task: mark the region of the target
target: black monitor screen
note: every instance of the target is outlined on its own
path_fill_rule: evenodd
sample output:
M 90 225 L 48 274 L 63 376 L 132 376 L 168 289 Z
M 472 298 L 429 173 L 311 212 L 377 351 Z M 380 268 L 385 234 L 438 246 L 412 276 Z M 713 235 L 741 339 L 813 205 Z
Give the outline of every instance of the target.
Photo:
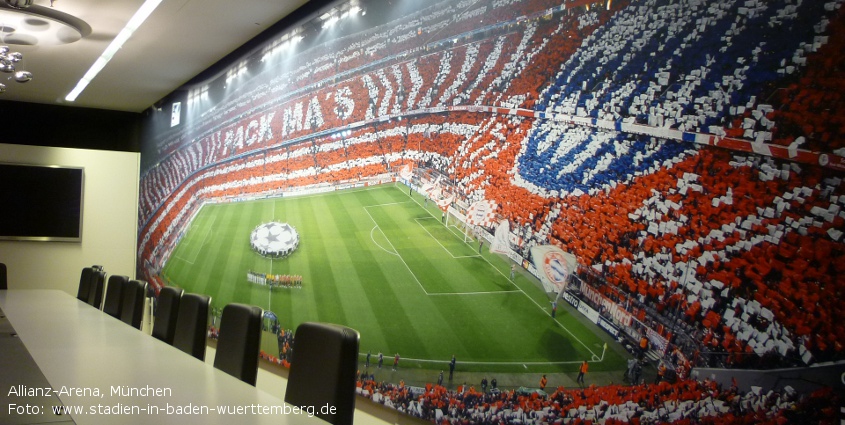
M 0 164 L 0 239 L 13 240 L 58 241 L 81 242 L 83 189 L 83 168 L 13 164 Z

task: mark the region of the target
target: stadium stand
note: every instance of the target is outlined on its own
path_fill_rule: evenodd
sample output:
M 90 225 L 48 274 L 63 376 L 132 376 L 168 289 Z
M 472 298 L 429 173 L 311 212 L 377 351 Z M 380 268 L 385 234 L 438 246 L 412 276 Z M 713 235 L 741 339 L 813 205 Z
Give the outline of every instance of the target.
M 587 424 L 592 423 L 619 424 L 661 423 L 672 424 L 694 423 L 727 424 L 745 423 L 766 424 L 789 423 L 796 420 L 816 423 L 835 422 L 838 416 L 835 408 L 814 409 L 818 406 L 828 406 L 828 401 L 840 398 L 828 390 L 821 390 L 802 397 L 792 391 L 779 392 L 756 390 L 741 392 L 734 388 L 725 389 L 710 381 L 685 380 L 672 383 L 647 384 L 631 386 L 612 385 L 579 389 L 558 388 L 548 396 L 535 391 L 479 392 L 472 388 L 454 392 L 438 385 L 428 385 L 425 389 L 362 379 L 357 386 L 359 394 L 404 413 L 440 424 L 491 423 L 523 423 L 528 424 L 551 423 Z
M 302 53 L 300 66 L 277 75 L 256 77 L 192 124 L 190 130 L 160 142 L 169 149 L 141 180 L 140 251 L 145 279 L 160 287 L 157 273 L 201 204 L 255 198 L 323 185 L 342 184 L 393 173 L 408 162 L 448 173 L 470 201 L 492 199 L 520 242 L 512 248 L 526 258 L 531 247 L 552 242 L 579 258 L 581 281 L 620 304 L 670 342 L 667 357 L 677 348 L 685 360 L 668 361 L 675 369 L 704 366 L 772 368 L 844 360 L 841 291 L 845 281 L 845 218 L 842 176 L 825 167 L 766 155 L 769 144 L 833 155 L 843 150 L 841 69 L 845 29 L 841 1 L 612 2 L 612 7 L 555 9 L 561 2 L 496 0 L 458 15 L 453 7 L 433 5 L 385 25 Z M 781 422 L 802 409 L 811 415 L 818 393 L 802 400 L 783 394 L 739 394 L 684 380 L 633 389 L 614 387 L 558 391 L 543 401 L 513 394 L 475 395 L 469 408 L 465 396 L 438 389 L 422 395 L 390 384 L 362 383 L 361 393 L 422 418 L 451 423 L 520 418 L 574 423 L 602 419 L 608 423 L 709 417 L 708 423 Z M 666 136 L 670 130 L 740 140 L 751 150 L 721 149 Z M 500 24 L 481 24 L 472 18 L 484 13 Z M 284 365 L 287 359 L 265 354 L 266 358 Z M 608 402 L 618 396 L 637 405 Z M 584 410 L 563 408 L 576 400 Z M 599 120 L 614 124 L 611 129 L 597 126 Z
M 416 138 L 419 151 L 446 157 L 464 149 L 466 167 L 460 167 L 460 157 L 450 167 L 457 176 L 474 176 L 479 185 L 468 184 L 470 196 L 484 196 L 499 201 L 502 215 L 522 225 L 523 240 L 539 242 L 551 238 L 559 241 L 591 264 L 601 264 L 636 255 L 630 247 L 621 246 L 614 235 L 566 234 L 566 228 L 589 228 L 595 225 L 577 226 L 579 220 L 572 213 L 587 211 L 599 213 L 599 221 L 614 220 L 629 233 L 640 231 L 643 224 L 615 219 L 623 214 L 606 209 L 607 203 L 594 199 L 579 201 L 577 209 L 564 209 L 560 203 L 547 200 L 550 193 L 596 193 L 631 178 L 627 176 L 651 173 L 656 164 L 679 161 L 698 154 L 683 144 L 659 141 L 645 136 L 632 137 L 622 132 L 611 132 L 544 121 L 536 125 L 527 121 L 496 119 L 498 128 L 506 125 L 509 138 L 487 128 L 463 143 L 459 140 L 482 121 L 453 113 L 446 116 L 446 121 L 461 120 L 474 123 L 467 131 L 455 132 L 456 139 L 448 140 L 440 128 L 429 125 L 422 137 L 417 133 L 413 137 L 395 124 L 373 125 L 376 137 L 369 137 L 368 127 L 361 127 L 339 143 L 327 139 L 311 146 L 297 145 L 293 153 L 290 146 L 276 150 L 280 155 L 267 157 L 263 151 L 215 166 L 210 173 L 198 176 L 197 171 L 205 161 L 213 162 L 217 155 L 230 155 L 227 147 L 238 140 L 261 138 L 260 134 L 285 132 L 285 128 L 268 129 L 270 119 L 252 119 L 245 127 L 206 139 L 204 143 L 210 141 L 218 153 L 208 152 L 202 142 L 177 152 L 169 159 L 172 165 L 154 174 L 150 180 L 150 190 L 146 190 L 143 198 L 152 200 L 166 194 L 166 188 L 193 182 L 202 183 L 202 188 L 196 191 L 210 197 L 241 196 L 309 184 L 335 182 L 375 175 L 387 171 L 390 161 L 413 145 Z M 527 51 L 542 51 L 534 61 L 526 59 L 504 63 L 497 60 L 492 74 L 509 81 L 515 80 L 520 84 L 518 89 L 501 86 L 503 92 L 525 92 L 521 87 L 537 85 L 520 76 L 525 74 L 542 81 L 542 73 L 534 72 L 521 73 L 518 68 L 528 66 L 544 69 L 554 55 L 569 57 L 554 82 L 560 84 L 562 75 L 568 76 L 563 94 L 553 85 L 546 89 L 538 109 L 550 108 L 577 113 L 577 104 L 592 111 L 602 110 L 602 102 L 595 100 L 597 89 L 578 99 L 571 97 L 578 87 L 596 86 L 600 72 L 587 81 L 582 75 L 584 69 L 639 69 L 642 62 L 629 63 L 630 59 L 618 58 L 617 62 L 601 63 L 595 61 L 623 48 L 601 41 L 644 28 L 659 28 L 672 34 L 684 33 L 676 26 L 703 19 L 706 24 L 697 27 L 700 33 L 686 36 L 697 43 L 713 43 L 715 35 L 728 28 L 737 33 L 747 30 L 729 22 L 726 3 L 679 10 L 674 6 L 659 6 L 662 14 L 648 15 L 648 7 L 627 8 L 609 18 L 610 12 L 581 14 L 564 18 L 558 26 L 529 24 L 520 41 L 512 34 L 503 39 L 502 50 L 511 52 L 503 57 L 525 58 Z M 422 81 L 435 83 L 430 89 L 418 88 L 412 77 L 409 99 L 415 93 L 425 93 L 417 105 L 424 106 L 439 96 L 438 105 L 448 104 L 468 81 L 467 74 L 474 68 L 473 49 L 472 45 L 425 55 L 415 61 L 414 68 Z M 398 92 L 386 75 L 398 73 L 393 69 L 364 74 L 364 90 L 352 90 L 356 105 L 371 104 L 363 113 L 365 118 L 385 115 L 396 110 L 397 102 L 392 109 L 387 101 L 377 105 L 367 99 L 382 97 L 375 91 L 384 90 L 384 100 L 392 96 L 386 93 Z M 677 290 L 678 283 L 654 281 L 655 273 L 646 273 L 646 283 L 636 277 L 643 267 L 616 266 L 608 274 L 608 280 L 618 286 L 624 282 L 629 292 L 647 296 L 650 301 L 666 297 L 668 287 Z M 185 224 L 198 202 L 184 190 L 177 192 L 179 201 L 170 208 L 166 228 L 172 229 Z M 688 320 L 703 322 L 705 316 L 723 318 L 726 311 L 716 312 L 708 308 L 702 309 L 697 293 L 681 297 L 668 294 L 669 299 L 685 298 Z M 752 19 L 758 27 L 765 19 L 760 17 L 794 19 L 795 11 L 788 3 L 779 7 L 759 7 L 767 12 Z M 519 179 L 524 179 L 524 185 L 495 184 L 506 181 L 510 160 L 517 158 L 520 165 Z M 479 170 L 478 155 L 501 139 L 512 140 L 501 150 L 492 152 L 488 164 Z M 635 42 L 638 57 L 654 57 L 655 52 L 671 53 L 671 49 L 653 44 L 640 45 Z M 579 45 L 578 39 L 563 43 L 550 43 L 548 37 L 568 33 L 567 40 L 594 27 L 599 28 Z M 316 110 L 299 128 L 306 132 L 310 124 L 324 122 L 320 109 Z M 759 42 L 752 39 L 731 48 L 738 51 L 754 51 Z M 282 173 L 287 175 L 287 184 L 257 183 Z M 657 209 L 679 204 L 677 195 L 654 204 Z M 669 111 L 667 101 L 679 101 L 671 90 L 664 93 L 661 108 Z M 635 204 L 642 194 L 615 192 Z M 661 83 L 633 75 L 621 80 L 637 79 L 642 84 L 652 85 Z M 522 153 L 517 151 L 524 133 L 528 133 L 528 148 Z M 698 64 L 688 64 L 689 76 L 702 77 L 695 69 Z M 644 238 L 653 251 L 655 238 L 659 234 Z M 166 230 L 159 238 L 171 239 L 175 232 Z M 605 101 L 614 104 L 619 96 L 605 95 Z M 644 183 L 642 187 L 669 188 L 665 182 L 652 186 Z M 734 187 L 724 197 L 739 198 Z M 551 149 L 554 145 L 578 147 L 578 149 Z M 723 211 L 717 223 L 724 223 L 729 213 Z M 655 213 L 640 209 L 639 213 L 653 218 Z M 498 47 L 489 40 L 487 49 L 494 52 Z M 700 255 L 713 250 L 699 249 L 691 251 Z M 696 228 L 695 234 L 701 235 L 708 228 Z M 820 5 L 811 11 L 817 14 L 825 9 Z M 628 99 L 637 98 L 631 92 L 620 98 Z M 648 78 L 659 80 L 666 78 L 657 74 Z M 704 306 L 711 306 L 711 299 L 704 298 Z M 682 40 L 669 40 L 674 45 L 683 44 Z M 754 13 L 748 11 L 738 12 L 740 16 Z M 548 44 L 556 49 L 542 50 Z M 635 155 L 626 155 L 631 151 L 643 153 Z M 569 106 L 561 103 L 569 97 Z M 689 187 L 701 187 L 693 181 Z M 533 185 L 535 190 L 521 189 Z M 699 198 L 690 202 L 706 202 Z M 715 279 L 699 279 L 706 283 Z M 721 270 L 709 272 L 716 276 Z M 745 332 L 747 338 L 756 334 Z M 664 242 L 663 249 L 672 247 Z M 690 80 L 701 84 L 701 79 Z M 619 161 L 628 161 L 622 167 Z M 714 320 L 708 320 L 712 329 Z M 248 140 L 239 143 L 250 145 Z

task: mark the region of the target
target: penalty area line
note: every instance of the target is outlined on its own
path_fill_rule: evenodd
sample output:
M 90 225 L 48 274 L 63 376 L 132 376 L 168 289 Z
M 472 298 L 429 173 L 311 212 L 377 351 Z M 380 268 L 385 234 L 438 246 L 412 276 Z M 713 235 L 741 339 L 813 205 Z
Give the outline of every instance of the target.
M 567 333 L 576 341 L 580 344 L 591 354 L 593 358 L 597 358 L 598 356 L 591 348 L 560 322 L 557 318 L 553 318 L 556 324 Z M 533 298 L 512 280 L 508 279 L 514 287 L 526 297 L 529 301 L 533 303 L 544 312 L 547 316 L 551 317 L 551 314 Z M 482 256 L 483 259 L 496 271 L 507 278 L 504 273 L 492 264 L 488 258 Z
M 468 292 L 463 292 L 441 293 L 429 293 L 428 296 L 454 296 L 477 295 L 489 295 L 504 294 L 508 294 L 521 293 L 517 290 L 510 290 L 508 291 L 490 291 Z
M 387 238 L 383 231 L 381 232 L 380 227 L 376 224 L 371 230 L 370 236 L 373 243 L 388 254 L 399 256 L 399 252 L 391 251 L 384 247 L 379 244 L 375 239 L 374 233 L 378 229 L 387 240 Z
M 382 232 L 385 237 L 385 239 L 390 246 L 393 251 L 396 252 L 396 255 L 406 268 L 425 295 L 428 295 L 428 293 L 416 275 L 395 247 L 390 241 L 388 237 Z M 376 228 L 380 227 L 378 223 L 375 219 L 369 212 L 367 207 L 364 207 L 363 209 L 373 222 Z
M 469 361 L 465 361 L 461 360 L 459 364 L 466 365 L 499 366 L 517 366 L 522 365 L 526 370 L 529 366 L 567 365 L 565 364 L 579 364 L 583 362 L 581 360 L 565 361 L 545 361 L 527 362 L 523 361 L 501 362 Z M 405 361 L 420 363 L 445 364 L 449 364 L 452 360 L 437 360 L 429 359 L 403 358 L 400 360 Z M 366 353 L 359 353 L 359 357 L 366 357 Z
M 598 356 L 591 348 L 566 327 L 557 320 L 557 318 L 554 318 L 555 323 L 581 345 L 591 354 L 592 358 L 597 358 Z M 508 279 L 514 287 L 533 303 L 539 308 L 544 311 L 547 316 L 551 317 L 551 314 L 533 298 L 518 285 L 510 279 Z M 423 207 L 425 211 L 429 213 L 433 219 L 438 219 L 431 212 L 424 208 L 422 204 L 415 199 L 410 194 L 405 194 L 414 202 Z M 489 265 L 499 273 L 504 276 L 506 275 L 491 263 L 490 260 L 483 256 L 481 256 Z M 397 186 L 397 190 L 401 190 L 404 194 L 404 189 L 399 189 Z M 423 287 L 423 291 L 428 295 L 429 295 Z M 598 361 L 603 361 L 603 355 L 602 358 Z M 421 287 L 422 287 L 421 283 L 417 280 Z M 517 365 L 522 363 L 513 363 Z

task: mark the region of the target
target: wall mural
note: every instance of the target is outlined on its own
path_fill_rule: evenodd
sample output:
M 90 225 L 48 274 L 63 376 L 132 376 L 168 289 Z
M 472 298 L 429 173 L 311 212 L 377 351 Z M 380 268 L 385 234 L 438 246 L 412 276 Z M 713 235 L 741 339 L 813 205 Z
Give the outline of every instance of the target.
M 681 323 L 699 343 L 683 355 L 696 366 L 730 367 L 799 366 L 843 359 L 845 266 L 845 190 L 841 184 L 845 169 L 845 109 L 842 71 L 845 64 L 842 1 L 775 0 L 668 1 L 446 0 L 403 8 L 402 2 L 335 3 L 339 10 L 372 8 L 367 26 L 337 21 L 337 36 L 321 17 L 290 30 L 213 81 L 185 89 L 180 125 L 159 129 L 144 140 L 139 223 L 139 272 L 156 285 L 164 284 L 159 274 L 195 213 L 204 203 L 265 197 L 327 183 L 344 184 L 376 176 L 395 175 L 408 163 L 439 171 L 453 183 L 464 205 L 487 199 L 497 206 L 496 215 L 510 223 L 512 250 L 527 260 L 532 246 L 554 245 L 577 256 L 582 281 L 596 297 L 611 300 L 669 339 L 662 318 Z

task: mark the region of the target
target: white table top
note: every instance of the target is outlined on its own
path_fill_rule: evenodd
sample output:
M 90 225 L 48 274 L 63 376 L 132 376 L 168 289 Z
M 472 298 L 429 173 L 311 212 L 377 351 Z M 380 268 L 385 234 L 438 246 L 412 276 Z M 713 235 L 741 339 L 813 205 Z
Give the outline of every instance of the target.
M 85 412 L 69 414 L 76 424 L 192 423 L 213 424 L 223 423 L 324 424 L 323 420 L 308 416 L 308 412 L 293 413 L 294 407 L 277 398 L 216 369 L 100 311 L 64 292 L 53 290 L 0 290 L 0 307 L 61 402 L 70 409 L 80 406 Z M 9 403 L 18 403 L 10 388 L 0 388 L 0 407 L 7 413 Z M 0 363 L 0 372 L 6 367 L 15 366 Z M 135 392 L 131 396 L 120 393 Z M 150 395 L 158 391 L 160 396 Z

